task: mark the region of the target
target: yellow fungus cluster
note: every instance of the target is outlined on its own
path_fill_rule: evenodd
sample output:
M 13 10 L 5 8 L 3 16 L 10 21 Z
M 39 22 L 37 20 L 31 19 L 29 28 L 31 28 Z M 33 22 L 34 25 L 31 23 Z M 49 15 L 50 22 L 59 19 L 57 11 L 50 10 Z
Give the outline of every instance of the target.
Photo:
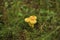
M 37 23 L 37 17 L 35 16 L 31 16 L 27 18 L 25 18 L 25 23 L 26 21 L 29 25 L 30 26 L 33 28 L 35 26 L 33 25 Z

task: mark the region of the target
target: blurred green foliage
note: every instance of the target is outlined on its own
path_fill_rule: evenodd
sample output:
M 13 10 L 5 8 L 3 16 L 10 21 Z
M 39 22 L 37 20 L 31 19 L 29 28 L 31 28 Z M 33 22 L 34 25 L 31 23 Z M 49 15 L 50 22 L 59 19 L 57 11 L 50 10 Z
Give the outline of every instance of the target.
M 55 7 L 54 5 L 58 3 L 59 3 L 58 0 L 57 3 L 53 4 L 55 2 L 56 2 L 56 1 L 52 1 L 47 3 L 45 2 L 47 1 L 37 0 L 17 0 L 19 1 L 15 0 L 9 0 L 11 1 L 8 0 L 3 1 L 5 2 L 4 5 L 4 7 L 6 11 L 4 12 L 3 10 L 4 13 L 1 14 L 0 12 L 0 40 L 60 40 L 60 17 L 59 19 L 60 15 L 59 8 Z M 37 16 L 38 20 L 37 18 L 37 23 L 36 23 L 34 28 L 32 29 L 24 20 L 25 18 L 30 16 L 33 15 Z M 6 17 L 4 15 L 8 16 L 5 18 L 7 20 L 3 20 L 3 17 Z M 48 9 L 49 6 L 50 9 Z

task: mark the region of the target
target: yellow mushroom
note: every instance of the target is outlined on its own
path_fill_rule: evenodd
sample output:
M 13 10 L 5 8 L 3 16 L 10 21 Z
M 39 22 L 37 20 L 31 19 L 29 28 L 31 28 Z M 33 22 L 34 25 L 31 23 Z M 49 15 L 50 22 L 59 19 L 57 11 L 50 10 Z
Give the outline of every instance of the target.
M 27 18 L 25 18 L 25 23 L 26 21 L 29 25 L 30 26 L 33 28 L 35 26 L 33 25 L 37 23 L 37 19 L 36 21 L 37 17 L 35 16 L 31 16 Z

